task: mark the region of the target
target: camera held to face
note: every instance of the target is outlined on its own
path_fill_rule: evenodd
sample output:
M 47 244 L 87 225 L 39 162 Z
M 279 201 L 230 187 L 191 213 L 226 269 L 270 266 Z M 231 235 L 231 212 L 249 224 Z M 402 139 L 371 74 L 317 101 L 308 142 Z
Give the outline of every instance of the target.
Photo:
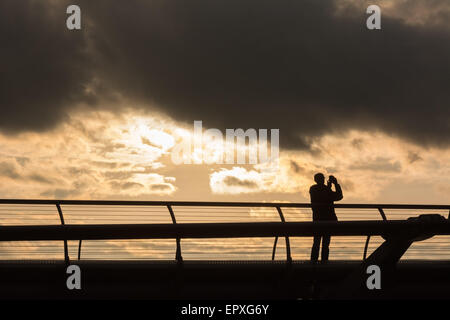
M 330 175 L 329 178 L 328 183 L 331 184 L 337 184 L 337 179 L 332 175 Z

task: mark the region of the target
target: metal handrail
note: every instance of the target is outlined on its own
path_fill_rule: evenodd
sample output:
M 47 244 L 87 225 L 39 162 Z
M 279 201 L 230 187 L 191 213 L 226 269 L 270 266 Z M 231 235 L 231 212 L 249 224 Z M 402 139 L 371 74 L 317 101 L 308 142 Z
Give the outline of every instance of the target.
M 58 204 L 63 205 L 94 205 L 139 206 L 195 206 L 218 207 L 254 207 L 307 208 L 311 208 L 311 203 L 277 203 L 255 202 L 209 202 L 187 201 L 137 201 L 115 200 L 66 200 L 32 199 L 0 199 L 0 204 L 29 204 L 54 205 Z M 370 209 L 435 209 L 450 210 L 450 205 L 413 204 L 346 204 L 340 203 L 333 206 L 337 208 Z
M 189 223 L 167 224 L 113 224 L 65 225 L 1 226 L 0 231 L 0 241 L 43 241 L 66 240 L 79 240 L 144 239 L 164 239 L 189 238 L 193 239 L 208 238 L 236 238 L 259 237 L 311 237 L 317 235 L 344 236 L 361 236 L 365 235 L 389 237 L 394 237 L 406 233 L 412 233 L 425 230 L 427 234 L 440 235 L 450 235 L 450 221 L 446 219 L 442 221 L 417 221 L 403 220 L 381 221 L 347 221 L 337 222 L 331 221 L 309 222 L 253 222 L 231 223 Z

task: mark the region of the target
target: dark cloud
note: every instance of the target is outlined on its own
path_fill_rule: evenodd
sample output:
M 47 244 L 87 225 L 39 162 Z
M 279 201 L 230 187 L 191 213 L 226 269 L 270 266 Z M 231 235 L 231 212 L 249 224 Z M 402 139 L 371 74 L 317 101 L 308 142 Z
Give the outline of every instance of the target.
M 127 179 L 132 177 L 136 174 L 141 174 L 152 173 L 154 172 L 154 168 L 150 166 L 145 166 L 141 167 L 137 166 L 132 166 L 135 168 L 139 168 L 139 170 L 117 170 L 115 171 L 111 170 L 102 172 L 103 175 L 108 179 Z M 119 166 L 122 167 L 126 166 L 126 163 L 124 163 Z
M 170 184 L 151 184 L 150 186 L 150 190 L 155 191 L 161 191 L 172 190 L 172 188 Z
M 236 186 L 248 188 L 257 188 L 258 186 L 255 181 L 240 179 L 239 178 L 232 176 L 228 176 L 224 178 L 223 183 L 228 186 Z
M 107 144 L 105 143 L 101 146 L 99 146 L 95 148 L 95 152 L 100 155 L 104 156 L 108 154 L 109 153 L 115 152 L 115 151 L 126 148 L 126 145 L 121 143 L 115 143 Z
M 299 165 L 296 161 L 290 160 L 290 165 L 292 170 L 296 173 L 304 173 L 305 171 L 305 169 Z
M 450 29 L 440 24 L 406 24 L 403 19 L 383 14 L 382 31 L 370 31 L 365 28 L 366 11 L 363 5 L 349 6 L 337 15 L 333 0 L 265 1 L 156 0 L 148 2 L 133 0 L 126 2 L 97 0 L 93 1 L 79 1 L 83 16 L 83 31 L 70 33 L 64 28 L 66 14 L 61 1 L 56 10 L 47 10 L 41 2 L 19 1 L 3 1 L 0 7 L 0 34 L 4 40 L 0 54 L 5 67 L 2 73 L 0 103 L 2 110 L 0 126 L 3 130 L 40 130 L 50 127 L 62 119 L 70 106 L 83 102 L 93 105 L 109 93 L 119 94 L 139 105 L 153 106 L 180 121 L 203 120 L 204 126 L 222 128 L 280 128 L 280 144 L 286 147 L 307 148 L 314 137 L 354 129 L 381 130 L 423 145 L 448 146 L 450 134 Z M 445 10 L 449 5 L 447 0 L 433 0 Z M 89 84 L 95 84 L 95 90 L 85 91 Z M 438 11 L 433 16 L 446 17 Z
M 43 192 L 40 195 L 44 197 L 48 197 L 56 199 L 62 199 L 72 197 L 74 197 L 80 194 L 80 190 L 76 189 L 70 189 L 57 188 L 53 189 L 50 189 Z
M 409 151 L 408 154 L 408 159 L 409 163 L 413 163 L 417 161 L 423 160 L 423 158 L 418 153 L 413 151 Z
M 76 176 L 85 175 L 94 176 L 95 172 L 94 170 L 88 168 L 78 167 L 68 167 L 67 170 L 69 174 Z
M 62 183 L 60 180 L 47 177 L 38 173 L 34 173 L 26 174 L 20 172 L 15 164 L 11 162 L 4 161 L 0 163 L 0 176 L 9 178 L 13 180 L 19 180 L 27 182 L 36 182 L 41 184 L 45 184 Z M 22 159 L 29 159 L 25 158 L 16 157 L 16 161 L 23 167 L 28 160 L 23 163 Z
M 399 16 L 400 16 L 407 20 L 419 21 L 428 25 L 433 25 L 450 28 L 449 22 L 450 20 L 450 7 L 448 1 L 436 0 L 429 0 L 425 1 L 421 0 L 409 0 L 405 1 L 393 1 L 393 7 Z
M 44 184 L 51 184 L 55 183 L 55 181 L 44 176 L 36 173 L 35 173 L 28 176 L 28 179 L 32 181 Z
M 400 172 L 402 168 L 400 163 L 397 161 L 393 161 L 390 159 L 382 157 L 378 157 L 373 160 L 365 162 L 359 162 L 349 166 L 349 169 L 354 170 L 363 170 L 379 172 Z
M 17 179 L 21 179 L 21 176 L 17 170 L 16 166 L 12 163 L 8 162 L 1 162 L 0 165 L 0 176 L 2 176 L 10 178 L 15 180 Z
M 138 188 L 144 188 L 144 185 L 140 184 L 142 183 L 132 182 L 127 182 L 111 181 L 110 184 L 112 188 L 117 189 L 125 190 L 137 187 Z
M 363 148 L 364 144 L 364 140 L 360 138 L 356 138 L 351 141 L 352 146 L 357 149 L 360 150 Z
M 130 165 L 130 163 L 124 162 L 120 162 L 102 161 L 89 161 L 89 163 L 96 167 L 103 168 L 111 169 L 120 168 L 126 167 Z
M 138 171 L 106 171 L 108 172 L 104 172 L 104 176 L 108 179 L 127 179 L 132 177 Z
M 15 157 L 16 161 L 23 167 L 25 167 L 26 164 L 30 162 L 30 159 L 27 157 Z
M 117 167 L 117 163 L 116 162 L 100 161 L 90 161 L 90 163 L 94 166 L 103 168 L 114 169 Z
M 1 42 L 0 59 L 2 67 L 0 82 L 0 127 L 3 132 L 14 133 L 18 131 L 29 130 L 39 131 L 48 129 L 53 127 L 65 119 L 68 111 L 75 104 L 92 100 L 93 96 L 84 90 L 90 81 L 90 70 L 92 66 L 89 56 L 85 54 L 86 46 L 84 33 L 69 32 L 65 27 L 66 12 L 62 4 L 55 1 L 50 2 L 38 1 L 17 1 L 7 0 L 0 3 L 0 36 Z

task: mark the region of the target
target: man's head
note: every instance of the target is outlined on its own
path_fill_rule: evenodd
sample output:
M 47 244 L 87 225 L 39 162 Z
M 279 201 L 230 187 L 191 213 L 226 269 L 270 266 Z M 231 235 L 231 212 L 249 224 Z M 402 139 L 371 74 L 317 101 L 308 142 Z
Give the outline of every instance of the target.
M 325 176 L 321 173 L 316 173 L 314 176 L 314 181 L 318 184 L 320 185 L 325 183 Z

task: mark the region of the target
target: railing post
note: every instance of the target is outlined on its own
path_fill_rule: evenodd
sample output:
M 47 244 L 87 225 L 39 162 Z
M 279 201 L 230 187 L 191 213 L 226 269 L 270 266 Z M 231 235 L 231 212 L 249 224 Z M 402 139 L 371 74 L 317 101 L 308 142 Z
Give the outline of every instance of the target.
M 78 251 L 78 260 L 80 260 L 81 256 L 81 251 L 82 241 L 80 238 L 79 242 Z
M 366 242 L 365 244 L 363 256 L 363 260 L 366 260 L 367 252 L 370 239 L 371 236 L 369 236 L 371 235 L 367 236 Z
M 368 247 L 370 239 L 370 236 L 367 236 L 367 238 L 365 244 L 363 256 L 363 260 L 365 260 L 366 259 Z M 387 220 L 386 216 L 382 207 L 378 207 L 378 210 L 383 220 L 383 221 L 387 221 Z
M 276 236 L 274 242 L 272 254 L 272 260 L 275 260 L 276 248 L 278 240 L 278 236 Z
M 287 262 L 292 262 L 289 237 L 285 237 L 286 243 L 286 248 Z M 283 223 L 285 222 L 285 219 L 280 206 L 278 206 L 276 207 L 279 214 L 280 218 Z M 276 242 L 278 237 L 276 237 L 276 240 L 274 244 L 274 248 L 276 245 Z M 273 256 L 274 258 L 274 254 L 273 252 Z M 275 248 L 274 249 L 275 252 Z
M 180 237 L 177 237 L 176 240 L 176 258 L 177 262 L 181 263 L 183 261 L 181 253 L 181 241 Z M 167 207 L 171 216 L 171 217 L 173 224 L 174 224 L 178 223 L 176 221 L 175 215 L 171 206 L 172 205 L 167 205 Z
M 385 214 L 382 208 L 380 207 L 378 207 L 379 212 L 382 218 L 382 219 L 386 221 L 387 219 Z
M 67 240 L 64 240 L 64 253 L 65 261 L 67 264 L 71 261 L 70 260 L 68 252 L 68 249 Z M 60 219 L 61 225 L 64 226 L 65 224 L 63 215 L 61 207 L 59 203 L 57 201 L 56 205 Z

